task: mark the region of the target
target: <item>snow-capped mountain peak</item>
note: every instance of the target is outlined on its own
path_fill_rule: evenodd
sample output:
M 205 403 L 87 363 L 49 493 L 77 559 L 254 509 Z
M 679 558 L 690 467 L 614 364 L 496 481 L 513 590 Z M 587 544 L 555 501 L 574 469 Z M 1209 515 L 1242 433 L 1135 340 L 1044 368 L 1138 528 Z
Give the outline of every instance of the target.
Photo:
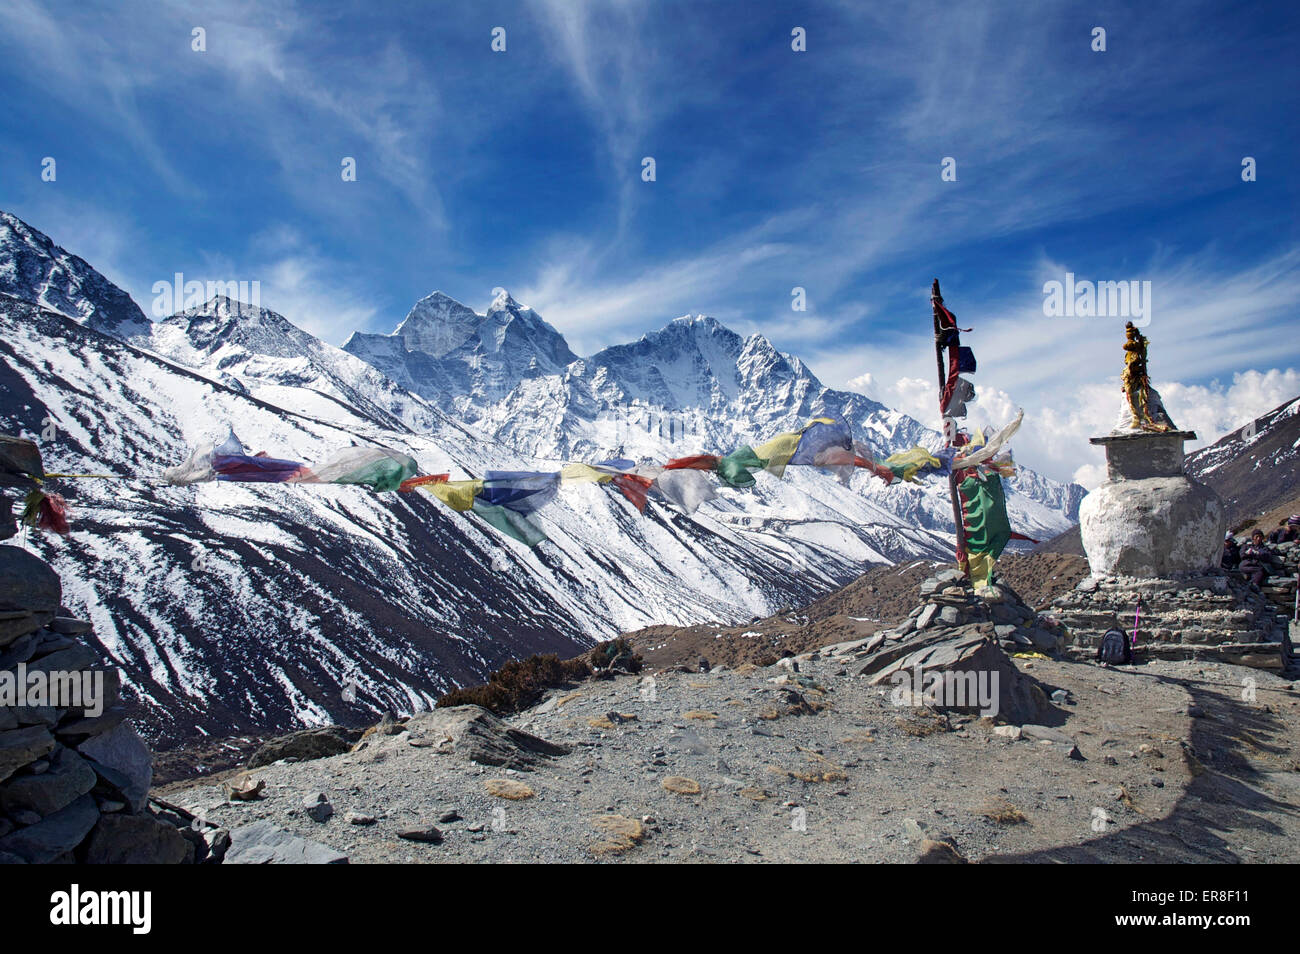
M 477 402 L 502 400 L 521 380 L 562 373 L 576 358 L 561 334 L 529 307 L 522 306 L 504 291 L 496 297 L 485 314 L 480 314 L 439 291 L 418 301 L 392 335 L 355 333 L 342 348 L 371 364 L 404 387 L 435 402 L 458 406 L 457 397 L 473 397 Z
M 9 213 L 0 211 L 0 292 L 54 310 L 96 330 L 125 337 L 147 333 L 150 321 L 131 298 L 82 259 L 57 245 L 46 235 Z
M 173 315 L 157 323 L 151 335 L 158 342 L 172 329 L 181 333 L 190 346 L 211 355 L 224 348 L 242 348 L 247 353 L 275 357 L 300 357 L 318 341 L 276 312 L 224 296 L 216 296 L 202 305 Z
M 441 358 L 468 343 L 477 333 L 481 318 L 471 309 L 440 291 L 436 291 L 418 301 L 392 335 L 400 339 L 407 351 L 415 351 Z

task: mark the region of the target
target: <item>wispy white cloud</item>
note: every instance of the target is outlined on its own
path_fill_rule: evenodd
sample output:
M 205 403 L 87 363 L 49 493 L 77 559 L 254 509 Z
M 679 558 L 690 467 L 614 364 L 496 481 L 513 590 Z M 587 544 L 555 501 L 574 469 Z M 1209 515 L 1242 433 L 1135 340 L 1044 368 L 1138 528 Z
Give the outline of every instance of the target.
M 315 178 L 302 176 L 305 157 L 319 157 L 306 163 L 338 170 L 345 144 L 364 156 L 359 177 L 374 175 L 398 188 L 430 228 L 446 227 L 442 203 L 427 165 L 430 139 L 440 117 L 438 93 L 428 75 L 392 40 L 375 53 L 369 43 L 351 55 L 321 55 L 318 49 L 296 42 L 315 28 L 309 10 L 291 2 L 170 3 L 162 6 L 77 5 L 64 11 L 32 0 L 15 0 L 0 5 L 0 50 L 41 79 L 43 91 L 62 100 L 71 114 L 123 136 L 175 197 L 195 199 L 206 186 L 182 170 L 175 157 L 178 136 L 188 145 L 215 140 L 224 148 L 241 138 L 273 153 L 285 186 L 319 212 L 344 206 L 344 191 L 321 192 Z M 198 26 L 206 31 L 206 51 L 191 50 L 191 31 Z M 171 100 L 170 119 L 161 118 L 158 103 Z M 139 105 L 148 98 L 151 111 Z

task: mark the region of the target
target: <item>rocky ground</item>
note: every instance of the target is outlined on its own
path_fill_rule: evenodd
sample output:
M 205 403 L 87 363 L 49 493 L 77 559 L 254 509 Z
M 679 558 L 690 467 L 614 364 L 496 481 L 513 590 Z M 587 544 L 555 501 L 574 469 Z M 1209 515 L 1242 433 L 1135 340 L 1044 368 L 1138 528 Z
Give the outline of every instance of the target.
M 472 707 L 437 710 L 371 733 L 351 752 L 310 761 L 274 763 L 252 770 L 242 787 L 264 783 L 259 798 L 233 801 L 216 781 L 173 784 L 157 794 L 236 834 L 245 861 L 263 861 L 284 848 L 350 862 L 669 861 L 911 861 L 957 854 L 971 861 L 1295 862 L 1300 859 L 1300 687 L 1262 670 L 1186 661 L 1160 661 L 1125 669 L 1046 659 L 1015 659 L 1017 667 L 1069 701 L 1054 705 L 1039 728 L 997 728 L 987 720 L 895 705 L 888 686 L 870 686 L 851 655 L 811 654 L 795 673 L 784 667 L 715 668 L 707 674 L 677 671 L 593 681 L 551 692 L 538 706 L 503 721 Z
M 905 564 L 874 567 L 853 583 L 797 610 L 791 609 L 740 626 L 705 624 L 687 627 L 657 626 L 626 635 L 649 668 L 658 669 L 681 665 L 696 669 L 701 658 L 713 665 L 770 664 L 785 652 L 798 653 L 839 642 L 866 637 L 903 619 L 915 607 L 919 585 L 941 565 L 926 561 L 911 561 Z M 206 775 L 217 775 L 243 763 L 270 736 L 244 734 L 230 737 L 206 737 L 155 754 L 154 777 L 159 785 Z M 1072 554 L 1007 555 L 999 564 L 1003 576 L 1031 607 L 1043 606 L 1087 575 L 1087 561 Z

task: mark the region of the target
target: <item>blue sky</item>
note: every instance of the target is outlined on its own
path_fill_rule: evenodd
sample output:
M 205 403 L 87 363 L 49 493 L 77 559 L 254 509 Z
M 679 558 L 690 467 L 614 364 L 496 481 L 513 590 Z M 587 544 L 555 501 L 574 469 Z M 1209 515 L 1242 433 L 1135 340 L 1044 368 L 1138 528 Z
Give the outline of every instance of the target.
M 188 279 L 261 281 L 262 303 L 337 345 L 354 329 L 391 331 L 416 299 L 438 288 L 481 310 L 502 285 L 564 332 L 579 354 L 638 336 L 685 312 L 711 313 L 740 332 L 761 332 L 807 361 L 829 385 L 850 385 L 934 423 L 927 293 L 936 275 L 980 359 L 978 423 L 997 423 L 1024 406 L 1020 458 L 1054 476 L 1096 480 L 1096 458 L 1081 440 L 1113 419 L 1123 318 L 1046 318 L 1042 285 L 1073 271 L 1080 279 L 1152 281 L 1152 371 L 1177 421 L 1212 438 L 1300 391 L 1300 247 L 1295 126 L 1300 96 L 1300 16 L 1294 3 L 818 3 L 814 4 L 525 2 L 135 4 L 6 0 L 0 14 L 0 204 L 85 258 L 149 307 L 152 284 L 182 271 Z M 341 181 L 342 157 L 356 158 L 358 181 Z M 43 157 L 57 159 L 57 181 L 40 180 Z M 806 288 L 807 311 L 791 310 L 792 287 Z M 806 29 L 807 52 L 791 50 L 792 28 Z M 1241 181 L 1244 156 L 1257 160 L 1257 181 Z M 644 156 L 655 157 L 657 181 L 641 181 Z M 941 181 L 942 158 L 956 159 L 956 181 Z M 493 27 L 506 29 L 506 52 L 491 50 Z M 1091 50 L 1093 28 L 1106 29 L 1106 52 Z M 193 28 L 206 30 L 206 52 L 191 50 Z

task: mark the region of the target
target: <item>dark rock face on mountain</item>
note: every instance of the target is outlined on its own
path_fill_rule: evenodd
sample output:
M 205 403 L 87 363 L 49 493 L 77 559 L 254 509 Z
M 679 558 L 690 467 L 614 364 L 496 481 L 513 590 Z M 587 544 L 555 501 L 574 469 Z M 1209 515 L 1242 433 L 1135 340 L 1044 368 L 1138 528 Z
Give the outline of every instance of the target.
M 82 259 L 55 245 L 50 238 L 8 213 L 0 211 L 0 293 L 13 295 L 63 313 L 99 331 L 125 336 L 147 333 L 150 322 L 127 293 L 111 283 Z

